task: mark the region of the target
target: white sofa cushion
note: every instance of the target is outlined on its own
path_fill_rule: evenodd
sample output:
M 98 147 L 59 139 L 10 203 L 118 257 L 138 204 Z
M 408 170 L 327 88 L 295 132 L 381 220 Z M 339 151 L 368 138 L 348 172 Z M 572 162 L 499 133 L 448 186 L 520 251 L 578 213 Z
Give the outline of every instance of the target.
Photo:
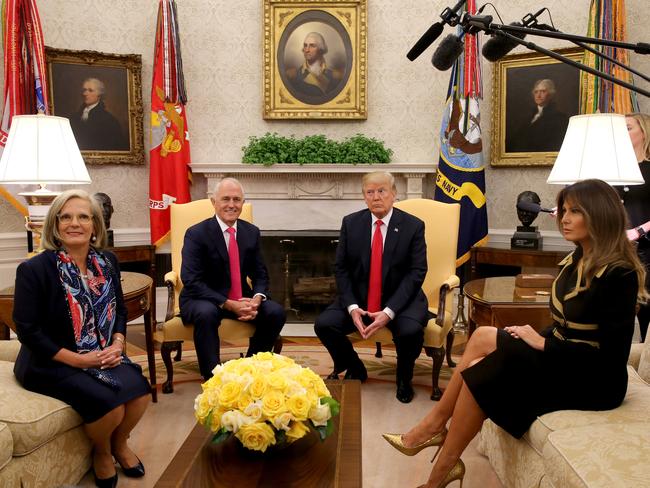
M 10 462 L 12 458 L 13 448 L 13 440 L 9 427 L 4 423 L 0 422 L 0 470 Z
M 568 488 L 621 488 L 646 487 L 650 481 L 650 442 L 650 422 L 637 423 L 594 425 L 566 429 L 550 433 L 543 452 L 543 460 L 546 474 L 555 487 Z
M 0 404 L 0 422 L 4 422 L 9 427 L 13 440 L 13 456 L 22 456 L 28 454 L 57 436 L 82 424 L 82 420 L 78 413 L 65 403 L 56 399 L 25 390 L 17 381 L 13 372 L 14 362 L 0 361 L 0 396 L 3 400 Z
M 524 436 L 527 442 L 541 455 L 548 436 L 553 432 L 579 427 L 606 424 L 623 424 L 648 421 L 650 418 L 648 414 L 650 407 L 650 389 L 646 383 L 638 380 L 638 376 L 630 372 L 627 393 L 623 403 L 614 410 L 598 411 L 564 410 L 549 413 L 540 417 L 533 423 L 528 431 Z
M 646 382 L 650 383 L 650 334 L 648 334 L 645 342 L 643 345 L 639 364 L 638 369 L 639 376 L 645 380 Z

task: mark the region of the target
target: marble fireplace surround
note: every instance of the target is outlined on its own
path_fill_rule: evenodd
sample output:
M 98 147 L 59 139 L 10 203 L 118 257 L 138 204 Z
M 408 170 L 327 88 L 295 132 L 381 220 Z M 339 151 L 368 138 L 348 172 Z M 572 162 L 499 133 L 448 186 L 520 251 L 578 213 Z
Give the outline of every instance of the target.
M 365 207 L 361 194 L 361 179 L 364 174 L 371 171 L 388 170 L 395 176 L 399 200 L 432 196 L 436 166 L 428 163 L 372 165 L 320 164 L 279 164 L 268 167 L 236 163 L 194 163 L 191 168 L 194 175 L 202 174 L 206 178 L 208 191 L 211 192 L 217 182 L 225 176 L 237 178 L 244 186 L 247 201 L 253 202 L 254 222 L 263 231 L 278 231 L 339 230 L 342 216 Z

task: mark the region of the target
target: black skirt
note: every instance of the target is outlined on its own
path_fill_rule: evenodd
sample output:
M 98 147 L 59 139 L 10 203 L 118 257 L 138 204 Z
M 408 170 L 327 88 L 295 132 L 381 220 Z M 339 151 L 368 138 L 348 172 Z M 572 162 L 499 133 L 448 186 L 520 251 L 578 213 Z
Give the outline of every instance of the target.
M 113 375 L 117 377 L 121 385 L 120 389 L 114 389 L 81 370 L 58 381 L 49 383 L 40 387 L 37 392 L 49 396 L 56 398 L 70 405 L 83 419 L 84 423 L 90 423 L 98 420 L 116 407 L 136 398 L 151 393 L 151 388 L 147 379 L 143 376 L 141 367 L 134 363 L 129 364 L 121 364 L 110 370 Z

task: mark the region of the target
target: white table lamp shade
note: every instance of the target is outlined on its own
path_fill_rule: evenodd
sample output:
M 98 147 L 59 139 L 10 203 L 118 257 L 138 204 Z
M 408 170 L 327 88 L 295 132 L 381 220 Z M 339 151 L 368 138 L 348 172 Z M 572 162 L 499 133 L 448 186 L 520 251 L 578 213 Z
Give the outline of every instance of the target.
M 644 183 L 628 132 L 624 115 L 616 114 L 588 114 L 571 117 L 560 151 L 547 181 L 550 184 L 570 184 L 586 179 L 594 178 L 602 180 L 612 185 L 631 185 Z
M 22 115 L 13 117 L 6 145 L 0 160 L 0 183 L 13 184 L 86 184 L 92 182 L 89 175 L 74 136 L 68 119 L 63 117 L 40 115 Z

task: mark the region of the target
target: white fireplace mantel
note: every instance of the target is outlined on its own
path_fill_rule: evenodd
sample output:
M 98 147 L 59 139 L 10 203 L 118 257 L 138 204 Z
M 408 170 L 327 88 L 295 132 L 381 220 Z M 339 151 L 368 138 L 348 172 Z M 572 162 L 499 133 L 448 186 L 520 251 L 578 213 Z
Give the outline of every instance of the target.
M 243 184 L 247 201 L 253 202 L 255 223 L 263 230 L 330 230 L 339 229 L 342 216 L 365 206 L 361 196 L 361 178 L 366 172 L 382 170 L 390 171 L 395 177 L 398 199 L 420 198 L 427 195 L 427 188 L 432 188 L 436 166 L 432 164 L 412 164 L 398 163 L 375 165 L 327 164 L 280 164 L 265 166 L 236 163 L 192 163 L 193 174 L 203 174 L 207 181 L 208 192 L 211 192 L 217 182 L 224 177 L 235 177 Z

